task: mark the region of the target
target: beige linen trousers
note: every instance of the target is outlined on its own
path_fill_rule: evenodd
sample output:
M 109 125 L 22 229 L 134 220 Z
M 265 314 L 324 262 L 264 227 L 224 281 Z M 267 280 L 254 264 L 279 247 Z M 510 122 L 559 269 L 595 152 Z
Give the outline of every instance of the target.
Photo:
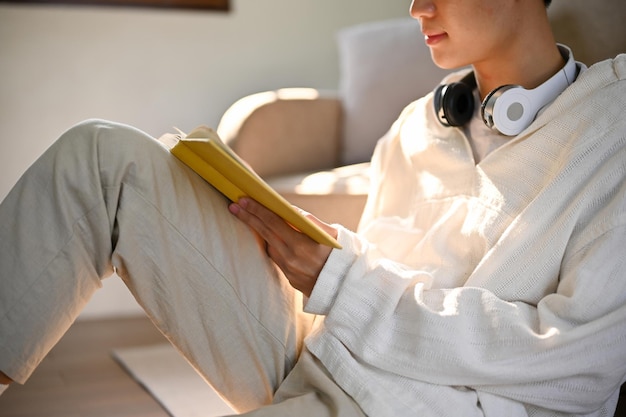
M 54 344 L 58 341 L 105 278 L 116 271 L 159 329 L 209 383 L 238 411 L 257 416 L 299 415 L 304 416 L 363 415 L 358 406 L 332 380 L 323 365 L 303 347 L 303 340 L 314 324 L 315 317 L 302 312 L 302 296 L 291 287 L 265 253 L 264 244 L 243 224 L 228 212 L 226 199 L 170 154 L 161 143 L 133 127 L 91 119 L 68 130 L 31 166 L 0 206 L 0 370 L 23 384 Z

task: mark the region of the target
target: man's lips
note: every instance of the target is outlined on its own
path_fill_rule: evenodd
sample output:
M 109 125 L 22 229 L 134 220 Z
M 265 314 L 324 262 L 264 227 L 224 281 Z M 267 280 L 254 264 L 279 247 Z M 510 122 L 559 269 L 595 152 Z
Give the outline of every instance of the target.
M 448 35 L 444 32 L 434 32 L 430 33 L 424 33 L 424 35 L 425 41 L 428 46 L 432 46 L 438 43 L 444 39 Z

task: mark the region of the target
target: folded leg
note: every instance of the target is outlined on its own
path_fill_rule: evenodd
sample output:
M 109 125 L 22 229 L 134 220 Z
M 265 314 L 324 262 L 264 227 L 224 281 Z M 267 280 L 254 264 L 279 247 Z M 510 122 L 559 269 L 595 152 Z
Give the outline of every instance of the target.
M 294 365 L 313 318 L 301 312 L 301 299 L 266 257 L 262 246 L 248 229 L 228 213 L 224 198 L 177 160 L 157 141 L 132 127 L 101 121 L 89 121 L 70 129 L 28 170 L 0 206 L 0 369 L 17 382 L 24 382 L 49 350 L 69 327 L 91 296 L 101 285 L 100 279 L 116 271 L 154 322 L 190 362 L 238 411 L 245 411 L 271 402 L 275 390 Z

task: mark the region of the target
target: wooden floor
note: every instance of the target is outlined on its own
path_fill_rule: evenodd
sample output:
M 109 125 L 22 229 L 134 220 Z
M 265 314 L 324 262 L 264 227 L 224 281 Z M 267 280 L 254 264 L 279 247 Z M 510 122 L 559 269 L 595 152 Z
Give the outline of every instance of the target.
M 116 348 L 147 345 L 164 342 L 164 338 L 146 318 L 138 318 L 77 321 L 44 360 L 26 384 L 22 386 L 14 384 L 0 396 L 0 417 L 168 417 L 168 413 L 121 368 L 111 357 L 111 350 Z

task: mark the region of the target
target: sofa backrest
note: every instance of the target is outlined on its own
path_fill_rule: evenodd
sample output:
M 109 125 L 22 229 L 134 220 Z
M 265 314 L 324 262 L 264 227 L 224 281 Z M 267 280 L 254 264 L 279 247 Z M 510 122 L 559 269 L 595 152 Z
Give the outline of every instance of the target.
M 355 25 L 342 30 L 337 34 L 340 69 L 340 80 L 339 91 L 343 107 L 343 129 L 340 158 L 342 164 L 348 164 L 369 161 L 376 143 L 387 131 L 405 106 L 433 90 L 448 72 L 440 69 L 434 65 L 417 21 L 408 17 Z

